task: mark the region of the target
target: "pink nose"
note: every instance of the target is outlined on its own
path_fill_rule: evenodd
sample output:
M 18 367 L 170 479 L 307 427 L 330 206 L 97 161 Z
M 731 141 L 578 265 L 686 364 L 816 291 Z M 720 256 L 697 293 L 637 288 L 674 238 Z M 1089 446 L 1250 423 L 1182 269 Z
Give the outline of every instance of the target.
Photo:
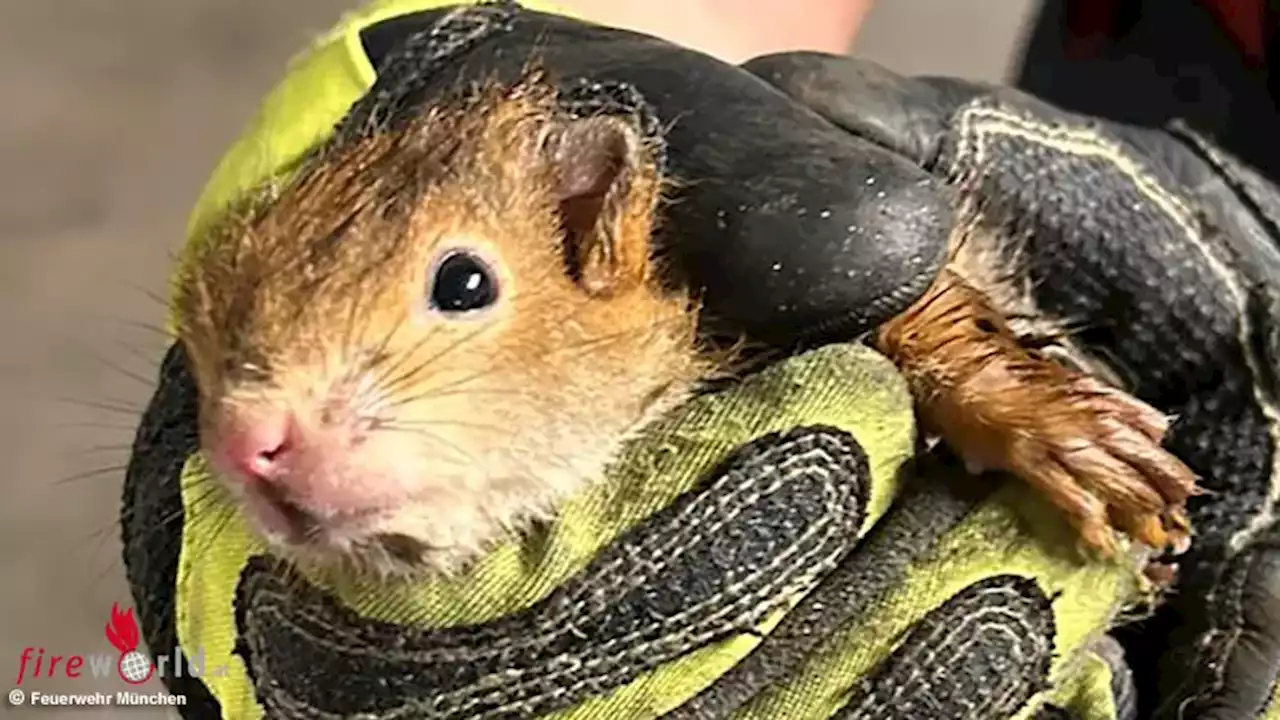
M 296 443 L 296 427 L 292 413 L 280 412 L 255 417 L 229 425 L 221 435 L 219 453 L 228 470 L 233 471 L 246 481 L 268 482 L 279 480 L 295 449 Z

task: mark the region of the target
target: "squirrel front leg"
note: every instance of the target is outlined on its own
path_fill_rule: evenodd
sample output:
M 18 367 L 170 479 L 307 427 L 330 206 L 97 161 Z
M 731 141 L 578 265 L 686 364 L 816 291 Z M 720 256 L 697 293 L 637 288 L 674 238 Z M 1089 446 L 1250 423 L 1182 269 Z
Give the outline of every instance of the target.
M 1157 550 L 1185 551 L 1190 531 L 1185 509 L 1186 499 L 1196 492 L 1196 477 L 1186 465 L 1160 445 L 1169 423 L 1162 413 L 1135 398 L 1088 375 L 1070 369 L 1021 344 L 1007 322 L 982 293 L 949 265 L 921 299 L 877 329 L 872 343 L 896 363 L 911 387 L 923 428 L 939 437 L 963 460 L 970 472 L 1006 471 L 1032 484 L 1068 516 L 1087 546 L 1108 557 L 1115 551 L 1115 529 Z

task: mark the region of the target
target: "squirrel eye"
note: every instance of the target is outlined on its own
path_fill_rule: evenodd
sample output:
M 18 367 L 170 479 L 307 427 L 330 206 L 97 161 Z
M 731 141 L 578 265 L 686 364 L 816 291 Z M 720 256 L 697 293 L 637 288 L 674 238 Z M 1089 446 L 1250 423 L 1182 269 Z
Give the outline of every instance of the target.
M 483 309 L 493 304 L 497 298 L 497 283 L 490 268 L 478 258 L 466 252 L 455 251 L 447 255 L 437 265 L 429 287 L 428 298 L 433 309 L 446 313 L 463 313 Z

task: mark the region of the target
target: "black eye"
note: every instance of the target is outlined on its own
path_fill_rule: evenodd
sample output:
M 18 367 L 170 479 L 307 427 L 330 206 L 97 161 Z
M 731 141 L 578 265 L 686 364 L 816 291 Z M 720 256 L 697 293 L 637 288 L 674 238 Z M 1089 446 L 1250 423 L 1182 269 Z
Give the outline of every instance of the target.
M 454 252 L 445 257 L 437 266 L 430 284 L 428 297 L 433 309 L 449 313 L 459 313 L 480 310 L 494 303 L 497 297 L 497 283 L 490 268 L 478 258 L 465 252 Z

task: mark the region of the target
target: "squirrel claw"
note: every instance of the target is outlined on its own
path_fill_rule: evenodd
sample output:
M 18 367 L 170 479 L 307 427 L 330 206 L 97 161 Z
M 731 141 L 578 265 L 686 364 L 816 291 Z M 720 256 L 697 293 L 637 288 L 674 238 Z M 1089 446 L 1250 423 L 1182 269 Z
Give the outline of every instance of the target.
M 984 422 L 985 432 L 967 437 L 968 448 L 960 447 L 958 453 L 974 452 L 984 458 L 986 466 L 1009 471 L 1034 485 L 1064 512 L 1078 530 L 1083 544 L 1105 558 L 1115 554 L 1114 530 L 1159 552 L 1184 553 L 1190 545 L 1190 529 L 1184 502 L 1195 492 L 1196 478 L 1187 466 L 1160 445 L 1167 423 L 1157 411 L 1131 396 L 1103 386 L 1097 380 L 1083 375 L 1051 373 L 1038 378 L 1044 385 L 1018 388 L 1029 404 L 1014 408 L 994 397 L 990 403 L 971 398 Z M 972 447 L 975 440 L 986 443 L 986 447 Z
M 1067 515 L 1085 546 L 1106 557 L 1116 553 L 1115 530 L 1160 552 L 1185 552 L 1191 540 L 1185 505 L 1188 498 L 1198 492 L 1194 472 L 1161 445 L 1169 419 L 1153 407 L 1088 375 L 1071 370 L 1021 344 L 1001 314 L 965 278 L 949 270 L 912 307 L 877 330 L 875 345 L 895 360 L 911 385 L 923 426 L 938 434 L 968 467 L 1009 472 L 1030 483 Z

